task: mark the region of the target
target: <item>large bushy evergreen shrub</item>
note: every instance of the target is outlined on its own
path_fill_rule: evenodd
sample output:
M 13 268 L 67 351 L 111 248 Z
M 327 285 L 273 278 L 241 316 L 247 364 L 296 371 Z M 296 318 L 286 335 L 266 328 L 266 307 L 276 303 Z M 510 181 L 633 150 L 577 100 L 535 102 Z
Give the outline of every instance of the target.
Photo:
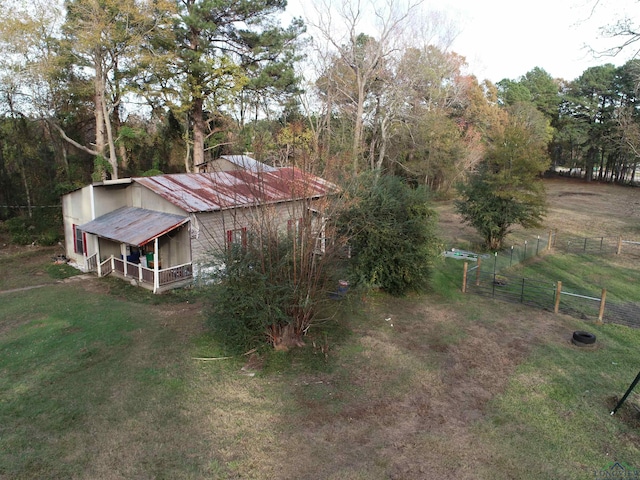
M 343 211 L 338 220 L 339 229 L 349 240 L 352 251 L 350 266 L 353 279 L 356 283 L 370 287 L 379 287 L 393 295 L 400 296 L 412 291 L 422 292 L 428 287 L 430 273 L 434 259 L 440 251 L 440 243 L 435 233 L 436 223 L 436 213 L 429 205 L 429 195 L 426 187 L 411 188 L 398 177 L 390 176 L 382 176 L 378 178 L 372 176 L 361 179 L 351 193 L 352 199 L 350 206 Z

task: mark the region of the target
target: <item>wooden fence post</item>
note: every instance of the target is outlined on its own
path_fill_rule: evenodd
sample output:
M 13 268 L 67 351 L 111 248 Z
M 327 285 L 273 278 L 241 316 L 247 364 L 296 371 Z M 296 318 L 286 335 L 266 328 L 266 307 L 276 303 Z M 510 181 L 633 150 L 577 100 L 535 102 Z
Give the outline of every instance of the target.
M 606 301 L 606 293 L 607 293 L 606 289 L 603 289 L 601 299 L 599 312 L 597 324 L 602 324 L 603 322 L 603 317 Z
M 468 262 L 465 262 L 464 265 L 463 274 L 462 293 L 466 293 L 467 278 L 468 270 Z
M 476 280 L 476 286 L 479 286 L 480 284 L 480 278 L 481 264 L 482 262 L 480 256 L 478 256 L 477 261 Z
M 617 255 L 621 254 L 622 241 L 622 237 L 620 236 L 619 235 L 617 249 L 616 253 Z
M 557 314 L 559 313 L 559 308 L 560 300 L 562 289 L 562 282 L 558 280 L 557 284 L 556 295 L 554 309 L 554 313 Z
M 552 238 L 553 232 L 554 231 L 550 230 L 549 231 L 548 237 L 547 250 L 550 250 L 552 247 Z

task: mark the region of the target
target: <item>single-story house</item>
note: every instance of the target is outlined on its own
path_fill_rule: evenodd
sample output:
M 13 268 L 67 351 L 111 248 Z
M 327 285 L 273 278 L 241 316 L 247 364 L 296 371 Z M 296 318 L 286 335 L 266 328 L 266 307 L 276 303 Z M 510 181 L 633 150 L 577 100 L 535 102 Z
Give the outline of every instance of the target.
M 141 286 L 160 292 L 189 284 L 211 265 L 213 251 L 223 249 L 234 243 L 246 243 L 247 233 L 265 223 L 280 229 L 292 228 L 306 213 L 315 216 L 318 239 L 323 235 L 323 199 L 336 191 L 335 185 L 321 178 L 292 167 L 278 168 L 270 167 L 262 168 L 252 159 L 253 168 L 220 170 L 208 173 L 190 173 L 131 178 L 95 183 L 64 195 L 62 199 L 66 254 L 71 264 L 85 271 L 95 272 L 100 276 L 112 274 L 137 282 Z

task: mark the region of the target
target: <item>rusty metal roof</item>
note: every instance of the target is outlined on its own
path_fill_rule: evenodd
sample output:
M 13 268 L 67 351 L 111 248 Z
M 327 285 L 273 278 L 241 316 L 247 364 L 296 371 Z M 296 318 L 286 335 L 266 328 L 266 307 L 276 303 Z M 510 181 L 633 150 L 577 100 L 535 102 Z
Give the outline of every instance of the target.
M 304 172 L 297 168 L 287 167 L 269 171 L 259 171 L 241 170 L 225 172 L 162 175 L 150 177 L 135 177 L 133 181 L 151 190 L 188 213 L 205 212 L 289 201 L 305 198 L 318 198 L 337 191 L 337 186 L 319 177 Z
M 141 246 L 189 221 L 189 217 L 130 207 L 123 207 L 99 217 L 79 227 L 82 231 L 94 234 L 104 238 L 134 246 Z

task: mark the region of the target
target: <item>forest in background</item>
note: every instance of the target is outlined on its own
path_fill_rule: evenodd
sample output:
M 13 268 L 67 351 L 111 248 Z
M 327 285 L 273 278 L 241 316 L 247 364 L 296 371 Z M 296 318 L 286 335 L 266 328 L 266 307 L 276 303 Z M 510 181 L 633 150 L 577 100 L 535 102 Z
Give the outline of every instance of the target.
M 189 172 L 219 155 L 246 153 L 272 166 L 296 165 L 340 183 L 366 171 L 403 176 L 411 185 L 425 185 L 441 196 L 453 196 L 455 186 L 472 174 L 490 153 L 505 147 L 547 156 L 552 169 L 581 173 L 585 178 L 627 184 L 635 182 L 640 136 L 637 102 L 640 61 L 633 60 L 620 67 L 608 63 L 587 69 L 576 79 L 554 79 L 540 65 L 518 78 L 493 83 L 479 80 L 467 70 L 465 59 L 448 48 L 454 29 L 444 18 L 423 10 L 420 3 L 402 2 L 333 5 L 317 2 L 313 23 L 295 19 L 283 27 L 279 19 L 287 4 L 283 0 L 69 0 L 54 2 L 1 1 L 0 43 L 3 53 L 0 63 L 0 221 L 17 216 L 49 216 L 63 194 L 93 181 L 162 173 Z M 379 18 L 375 26 L 363 22 L 365 10 Z

